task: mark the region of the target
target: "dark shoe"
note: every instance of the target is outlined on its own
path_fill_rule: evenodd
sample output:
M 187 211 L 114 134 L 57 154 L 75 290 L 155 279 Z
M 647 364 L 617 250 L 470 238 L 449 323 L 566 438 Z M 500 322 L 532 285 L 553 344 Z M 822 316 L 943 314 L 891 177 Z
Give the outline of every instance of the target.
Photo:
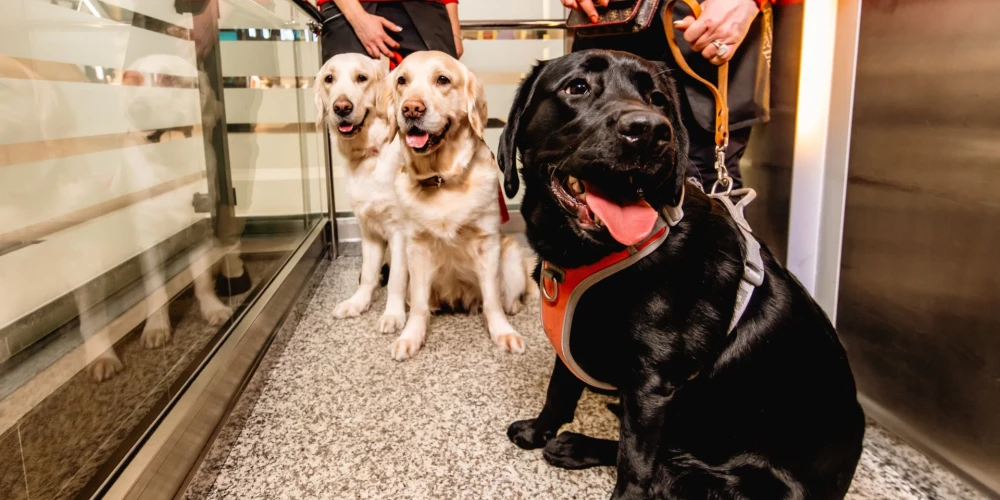
M 245 265 L 243 265 L 243 272 L 240 276 L 233 278 L 227 278 L 222 273 L 216 274 L 215 290 L 218 297 L 228 297 L 242 294 L 251 290 L 252 286 L 252 280 Z

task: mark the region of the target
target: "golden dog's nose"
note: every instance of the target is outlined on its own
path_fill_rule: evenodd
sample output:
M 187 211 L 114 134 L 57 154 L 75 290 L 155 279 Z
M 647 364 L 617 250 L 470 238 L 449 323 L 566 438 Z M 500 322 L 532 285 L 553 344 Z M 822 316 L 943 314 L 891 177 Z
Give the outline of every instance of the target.
M 349 101 L 345 99 L 339 99 L 334 102 L 333 108 L 334 112 L 337 116 L 344 117 L 349 115 L 353 110 L 353 104 Z
M 413 119 L 420 118 L 424 115 L 426 108 L 425 104 L 420 99 L 408 99 L 403 103 L 402 108 L 403 115 L 404 117 Z

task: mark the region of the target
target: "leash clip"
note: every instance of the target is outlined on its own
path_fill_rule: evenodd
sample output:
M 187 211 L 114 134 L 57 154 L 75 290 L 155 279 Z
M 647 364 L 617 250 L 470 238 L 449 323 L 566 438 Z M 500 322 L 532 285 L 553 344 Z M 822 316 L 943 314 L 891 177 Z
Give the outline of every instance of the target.
M 729 176 L 728 171 L 725 165 L 725 156 L 726 146 L 716 145 L 716 156 L 715 169 L 717 173 L 717 179 L 712 186 L 709 194 L 714 195 L 718 194 L 725 195 L 729 195 L 733 188 L 733 179 Z M 718 191 L 720 187 L 724 190 L 722 192 Z
M 546 300 L 552 303 L 556 303 L 559 295 L 559 284 L 565 281 L 565 271 L 547 263 L 541 270 L 540 282 L 540 287 L 542 294 Z M 546 283 L 547 281 L 552 283 L 552 292 L 549 292 L 549 288 Z

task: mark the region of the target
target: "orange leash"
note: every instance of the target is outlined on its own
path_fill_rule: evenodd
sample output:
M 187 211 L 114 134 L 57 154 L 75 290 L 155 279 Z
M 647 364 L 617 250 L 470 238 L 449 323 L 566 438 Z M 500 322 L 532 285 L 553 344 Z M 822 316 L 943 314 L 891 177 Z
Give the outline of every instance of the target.
M 714 97 L 716 110 L 715 125 L 716 159 L 717 180 L 708 193 L 715 193 L 717 187 L 721 187 L 724 193 L 729 193 L 732 189 L 733 185 L 725 166 L 725 156 L 729 138 L 728 78 L 729 66 L 728 61 L 718 67 L 718 87 L 696 73 L 687 63 L 677 41 L 673 21 L 674 6 L 678 0 L 669 0 L 666 5 L 663 18 L 663 24 L 668 44 L 677 64 L 685 73 L 708 88 Z M 700 5 L 694 0 L 682 0 L 690 9 L 693 17 L 697 19 L 702 13 Z

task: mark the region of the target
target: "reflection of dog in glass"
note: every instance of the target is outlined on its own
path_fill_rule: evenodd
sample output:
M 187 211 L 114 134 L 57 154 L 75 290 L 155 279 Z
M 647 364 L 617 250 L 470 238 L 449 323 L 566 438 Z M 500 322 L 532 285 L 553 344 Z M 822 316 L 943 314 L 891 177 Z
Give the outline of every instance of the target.
M 205 165 L 205 169 L 184 168 L 211 160 L 215 155 L 204 153 L 205 141 L 192 133 L 201 124 L 203 134 L 211 134 L 211 128 L 221 110 L 204 77 L 191 63 L 178 56 L 157 54 L 139 58 L 114 80 L 122 86 L 124 111 L 129 130 L 123 145 L 123 163 L 111 185 L 113 190 L 135 196 L 135 202 L 123 210 L 132 223 L 132 235 L 139 250 L 147 317 L 141 336 L 141 343 L 148 348 L 159 348 L 171 339 L 171 327 L 167 306 L 171 298 L 166 283 L 165 265 L 170 256 L 162 254 L 159 245 L 164 239 L 196 223 L 200 219 L 190 201 L 191 194 L 187 188 L 193 184 L 204 187 L 203 174 L 215 172 L 214 165 Z M 194 293 L 204 320 L 213 326 L 223 325 L 232 315 L 232 309 L 221 301 L 214 290 L 215 262 L 219 251 L 227 253 L 236 249 L 224 248 L 217 240 L 205 238 L 190 252 L 184 272 L 193 273 Z M 110 378 L 122 367 L 106 335 L 103 342 L 89 342 L 91 351 L 98 355 L 90 368 L 95 380 Z
M 23 232 L 38 216 L 37 207 L 46 207 L 41 217 L 44 222 L 55 222 L 55 227 L 78 210 L 92 204 L 87 195 L 92 192 L 106 190 L 106 170 L 90 170 L 90 165 L 79 157 L 57 157 L 31 162 L 30 175 L 18 174 L 19 164 L 0 173 L 0 234 L 13 229 L 16 240 L 45 240 L 52 229 L 40 228 L 36 231 Z M 8 144 L 31 144 L 36 151 L 46 151 L 52 147 L 50 141 L 71 138 L 80 134 L 73 114 L 64 112 L 70 105 L 58 82 L 84 83 L 91 80 L 77 67 L 66 65 L 48 65 L 44 76 L 13 58 L 0 56 L 0 73 L 17 76 L 0 83 L 0 134 Z M 46 285 L 60 290 L 74 287 L 73 298 L 80 321 L 80 331 L 83 338 L 87 361 L 94 361 L 91 365 L 92 374 L 98 379 L 106 378 L 120 369 L 121 363 L 110 349 L 111 342 L 103 328 L 109 323 L 103 302 L 106 294 L 91 285 L 77 286 L 67 268 L 78 265 L 78 259 L 101 259 L 100 243 L 96 240 L 75 238 L 61 243 L 58 253 L 75 258 L 51 258 L 51 266 L 44 269 Z M 36 258 L 43 260 L 52 257 L 55 252 L 43 250 Z M 15 306 L 15 311 L 36 305 L 25 303 Z

